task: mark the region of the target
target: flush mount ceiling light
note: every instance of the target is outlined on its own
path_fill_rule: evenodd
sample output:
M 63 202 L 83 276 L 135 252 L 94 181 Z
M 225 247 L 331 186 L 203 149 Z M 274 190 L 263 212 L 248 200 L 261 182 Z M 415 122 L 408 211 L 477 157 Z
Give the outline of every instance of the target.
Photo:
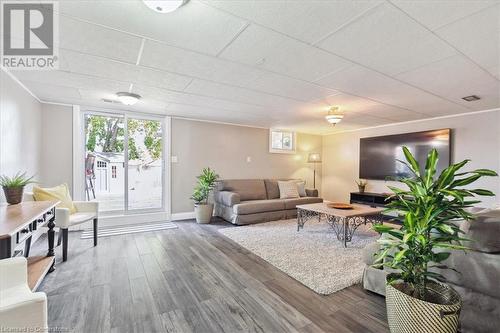
M 126 92 L 117 92 L 116 95 L 118 100 L 125 105 L 132 105 L 136 104 L 141 97 L 140 95 Z
M 475 101 L 480 99 L 481 98 L 475 95 L 470 95 L 472 96 L 468 96 L 461 98 L 464 100 L 470 102 Z
M 143 0 L 144 4 L 151 9 L 159 13 L 169 13 L 174 11 L 186 3 L 187 3 L 188 0 Z
M 328 112 L 328 113 L 325 117 L 326 120 L 333 125 L 335 125 L 337 124 L 343 119 L 344 115 L 345 114 L 340 113 L 338 107 L 331 107 Z

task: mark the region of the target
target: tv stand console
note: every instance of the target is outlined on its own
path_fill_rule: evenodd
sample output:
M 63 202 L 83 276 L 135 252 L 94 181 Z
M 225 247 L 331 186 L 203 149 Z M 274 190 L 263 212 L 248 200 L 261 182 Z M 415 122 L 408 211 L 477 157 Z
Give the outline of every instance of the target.
M 362 192 L 350 192 L 350 203 L 354 203 L 368 205 L 372 207 L 385 207 L 388 202 L 386 200 L 391 194 L 384 193 Z

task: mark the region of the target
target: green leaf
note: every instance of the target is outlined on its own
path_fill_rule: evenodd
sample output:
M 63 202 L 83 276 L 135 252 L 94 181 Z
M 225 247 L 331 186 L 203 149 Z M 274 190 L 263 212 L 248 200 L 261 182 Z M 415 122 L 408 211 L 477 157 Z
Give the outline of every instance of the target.
M 435 253 L 434 256 L 433 261 L 439 263 L 449 258 L 449 257 L 451 253 L 447 252 L 438 252 L 440 253 Z
M 394 227 L 386 225 L 382 225 L 378 224 L 377 225 L 373 225 L 373 229 L 378 232 L 381 233 L 385 233 L 389 231 L 394 229 Z
M 482 176 L 478 174 L 475 174 L 475 175 L 465 178 L 457 180 L 451 183 L 450 188 L 469 185 L 477 180 Z
M 498 176 L 497 172 L 496 172 L 492 170 L 486 169 L 479 169 L 469 172 L 472 173 L 478 174 L 482 176 Z
M 400 251 L 395 255 L 394 260 L 395 262 L 399 262 L 404 256 L 406 253 L 408 249 L 404 249 Z
M 437 164 L 439 159 L 437 150 L 434 147 L 429 153 L 426 162 L 425 171 L 425 175 L 424 179 L 425 181 L 426 187 L 430 187 L 431 183 L 432 185 L 433 178 L 436 172 Z
M 495 194 L 491 191 L 483 189 L 475 189 L 473 190 L 469 190 L 469 191 L 478 195 L 485 196 L 495 196 Z
M 403 148 L 403 151 L 406 159 L 410 165 L 413 172 L 418 176 L 420 176 L 420 169 L 419 165 L 417 161 L 413 156 L 410 151 L 405 145 Z

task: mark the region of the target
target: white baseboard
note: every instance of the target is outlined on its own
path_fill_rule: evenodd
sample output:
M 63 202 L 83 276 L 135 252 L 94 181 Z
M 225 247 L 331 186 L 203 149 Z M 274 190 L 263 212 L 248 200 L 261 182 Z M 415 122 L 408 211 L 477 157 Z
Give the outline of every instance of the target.
M 171 220 L 174 221 L 183 220 L 194 219 L 195 217 L 195 212 L 193 211 L 194 212 L 189 212 L 175 213 L 171 214 Z
M 145 223 L 153 222 L 168 221 L 168 214 L 164 212 L 158 212 L 156 213 L 134 214 L 126 215 L 104 216 L 99 216 L 99 226 L 112 226 L 125 225 Z M 82 225 L 81 229 L 85 229 L 92 226 L 90 222 L 88 225 Z

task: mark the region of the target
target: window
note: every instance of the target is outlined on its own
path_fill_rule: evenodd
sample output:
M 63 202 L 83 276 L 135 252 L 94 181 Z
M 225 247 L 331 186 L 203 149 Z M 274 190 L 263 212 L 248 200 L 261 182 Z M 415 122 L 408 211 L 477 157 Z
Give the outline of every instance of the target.
M 107 163 L 103 161 L 97 161 L 97 168 L 105 168 L 107 167 Z
M 112 178 L 117 178 L 117 171 L 116 166 L 112 166 Z
M 270 140 L 269 148 L 271 153 L 295 153 L 295 139 L 296 137 L 295 132 L 280 130 L 271 129 L 270 132 L 269 142 Z

